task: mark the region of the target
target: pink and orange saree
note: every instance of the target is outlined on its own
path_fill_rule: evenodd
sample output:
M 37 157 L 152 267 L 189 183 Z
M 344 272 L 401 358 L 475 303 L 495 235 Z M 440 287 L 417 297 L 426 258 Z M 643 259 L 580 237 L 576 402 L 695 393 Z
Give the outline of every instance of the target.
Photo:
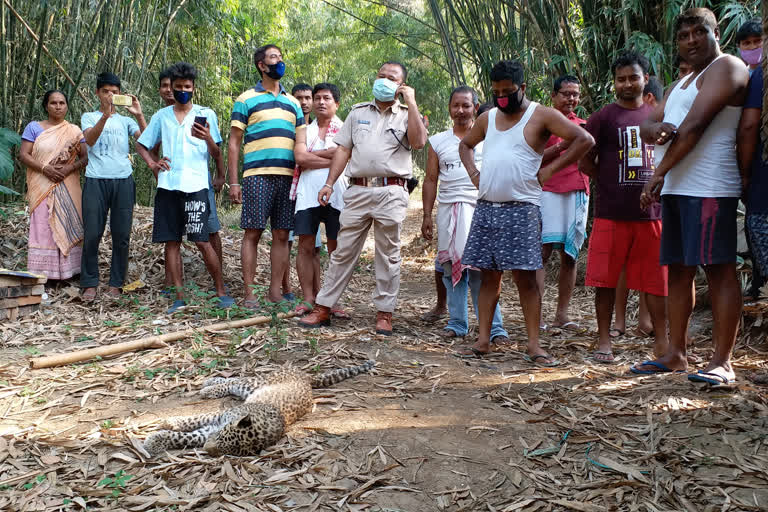
M 44 274 L 50 279 L 67 279 L 80 273 L 83 233 L 82 210 L 82 194 L 79 173 L 75 172 L 70 174 L 61 182 L 55 183 L 39 172 L 27 168 L 28 199 L 31 211 L 28 250 L 28 271 Z M 66 121 L 45 130 L 35 139 L 31 156 L 44 165 L 70 164 L 78 157 L 82 135 L 80 128 Z

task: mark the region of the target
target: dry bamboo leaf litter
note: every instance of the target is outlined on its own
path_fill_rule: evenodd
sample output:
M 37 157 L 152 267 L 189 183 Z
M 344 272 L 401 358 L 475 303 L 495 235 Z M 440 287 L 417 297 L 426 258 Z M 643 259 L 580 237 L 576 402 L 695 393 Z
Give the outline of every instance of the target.
M 438 336 L 442 324 L 424 325 L 418 316 L 433 305 L 432 248 L 416 238 L 421 213 L 411 209 L 404 231 L 404 261 L 400 302 L 393 338 L 378 337 L 371 329 L 375 313 L 369 299 L 374 284 L 369 243 L 343 302 L 354 318 L 317 331 L 305 332 L 286 320 L 282 327 L 284 343 L 268 328 L 241 329 L 234 332 L 205 332 L 167 348 L 45 370 L 26 371 L 26 359 L 44 354 L 93 347 L 220 322 L 202 302 L 171 318 L 163 313 L 168 303 L 157 294 L 162 281 L 162 251 L 149 243 L 151 211 L 137 207 L 128 282 L 142 282 L 119 303 L 80 304 L 74 285 L 49 289 L 47 303 L 36 317 L 0 327 L 3 356 L 0 365 L 0 482 L 0 510 L 102 509 L 119 510 L 409 510 L 761 510 L 768 504 L 767 388 L 745 382 L 739 394 L 700 393 L 677 376 L 626 378 L 626 366 L 598 366 L 586 359 L 595 340 L 592 291 L 577 286 L 571 313 L 585 329 L 580 333 L 546 332 L 542 344 L 568 365 L 550 372 L 534 369 L 522 362 L 523 323 L 513 284 L 505 277 L 502 309 L 514 342 L 494 360 L 463 362 L 450 357 L 451 345 Z M 294 426 L 280 443 L 259 457 L 213 459 L 202 453 L 180 452 L 163 461 L 144 461 L 129 439 L 148 435 L 166 415 L 202 412 L 206 405 L 193 394 L 207 376 L 269 372 L 288 360 L 311 372 L 370 358 L 378 360 L 375 376 L 319 395 L 314 411 Z M 764 331 L 748 323 L 734 355 L 734 365 L 760 375 L 768 365 Z M 210 281 L 193 247 L 184 246 L 186 280 L 207 291 Z M 698 310 L 694 321 L 695 354 L 707 358 L 711 313 Z M 648 341 L 627 336 L 614 346 L 628 362 L 643 359 L 651 352 Z M 223 230 L 226 259 L 238 260 L 240 231 Z M 225 266 L 225 279 L 236 297 L 243 295 L 237 264 Z M 545 319 L 553 315 L 555 288 L 550 274 L 544 306 Z M 25 226 L 0 225 L 14 239 L 25 239 Z M 538 457 L 524 458 L 524 450 L 558 449 Z M 257 285 L 268 283 L 268 266 L 258 268 Z M 102 244 L 102 261 L 107 261 L 109 238 Z M 259 263 L 268 261 L 266 247 L 260 248 Z M 636 299 L 632 297 L 628 322 L 632 323 Z M 567 442 L 557 445 L 570 429 Z M 6 258 L 0 265 L 14 268 Z

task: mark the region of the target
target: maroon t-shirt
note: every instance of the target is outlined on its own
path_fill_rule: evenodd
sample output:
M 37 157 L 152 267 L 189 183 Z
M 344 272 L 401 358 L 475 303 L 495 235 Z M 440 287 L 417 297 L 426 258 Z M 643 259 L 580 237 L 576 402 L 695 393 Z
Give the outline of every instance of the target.
M 586 128 L 596 141 L 595 149 L 598 155 L 598 172 L 596 178 L 594 217 L 599 218 L 636 221 L 641 220 L 656 220 L 660 218 L 658 209 L 652 208 L 647 211 L 640 208 L 640 195 L 645 184 L 650 178 L 654 171 L 653 145 L 644 144 L 640 136 L 640 124 L 649 117 L 653 109 L 649 104 L 636 109 L 627 109 L 613 102 L 589 117 Z

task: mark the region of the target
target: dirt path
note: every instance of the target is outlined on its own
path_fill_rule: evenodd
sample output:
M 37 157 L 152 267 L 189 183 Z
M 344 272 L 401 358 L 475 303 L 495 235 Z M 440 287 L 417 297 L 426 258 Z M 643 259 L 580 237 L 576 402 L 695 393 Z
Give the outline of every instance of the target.
M 549 331 L 544 337 L 544 346 L 565 363 L 556 370 L 535 368 L 522 361 L 524 326 L 512 283 L 506 282 L 502 299 L 505 322 L 514 343 L 492 358 L 468 360 L 453 358 L 451 346 L 437 335 L 443 324 L 425 325 L 418 317 L 432 305 L 432 249 L 416 238 L 421 224 L 420 211 L 410 210 L 403 237 L 406 246 L 400 302 L 392 338 L 373 333 L 371 253 L 364 254 L 344 302 L 355 318 L 318 331 L 303 331 L 287 320 L 277 329 L 262 328 L 201 335 L 161 349 L 48 370 L 27 370 L 26 361 L 31 356 L 100 345 L 215 322 L 203 298 L 172 320 L 162 314 L 168 303 L 156 294 L 162 277 L 156 249 L 142 241 L 148 232 L 147 211 L 137 214 L 131 276 L 147 284 L 120 302 L 84 307 L 65 285 L 51 292 L 51 302 L 36 318 L 0 327 L 0 510 L 207 510 L 492 511 L 577 510 L 581 511 L 760 510 L 768 509 L 768 405 L 765 388 L 754 387 L 744 379 L 744 371 L 768 368 L 765 346 L 741 341 L 735 355 L 742 388 L 736 393 L 703 392 L 691 386 L 682 375 L 627 378 L 627 364 L 651 355 L 648 340 L 626 337 L 616 344 L 621 363 L 608 367 L 588 360 L 593 341 L 592 292 L 578 287 L 573 310 L 585 331 L 572 334 Z M 130 443 L 156 429 L 160 418 L 198 412 L 218 405 L 198 399 L 196 389 L 211 374 L 238 375 L 269 371 L 288 361 L 312 371 L 353 364 L 369 358 L 377 360 L 376 371 L 316 392 L 316 410 L 290 428 L 288 436 L 259 457 L 214 459 L 191 450 L 145 461 Z M 228 282 L 237 290 L 238 231 L 225 231 Z M 186 251 L 187 280 L 206 290 L 209 284 L 198 257 Z M 709 356 L 707 312 L 696 316 L 697 355 Z M 546 297 L 545 315 L 553 314 L 552 287 Z M 260 268 L 259 283 L 266 284 L 266 269 Z

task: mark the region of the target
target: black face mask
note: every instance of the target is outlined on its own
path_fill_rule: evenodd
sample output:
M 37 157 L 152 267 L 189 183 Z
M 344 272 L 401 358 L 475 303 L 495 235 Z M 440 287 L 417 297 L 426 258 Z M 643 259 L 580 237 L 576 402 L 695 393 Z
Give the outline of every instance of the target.
M 519 94 L 521 91 L 519 90 L 515 93 L 504 96 L 494 96 L 494 104 L 498 109 L 507 114 L 513 114 L 519 112 L 521 109 L 521 105 L 524 97 Z
M 274 64 L 267 65 L 268 69 L 265 74 L 274 80 L 280 80 L 284 76 L 285 70 L 285 62 L 281 61 Z

